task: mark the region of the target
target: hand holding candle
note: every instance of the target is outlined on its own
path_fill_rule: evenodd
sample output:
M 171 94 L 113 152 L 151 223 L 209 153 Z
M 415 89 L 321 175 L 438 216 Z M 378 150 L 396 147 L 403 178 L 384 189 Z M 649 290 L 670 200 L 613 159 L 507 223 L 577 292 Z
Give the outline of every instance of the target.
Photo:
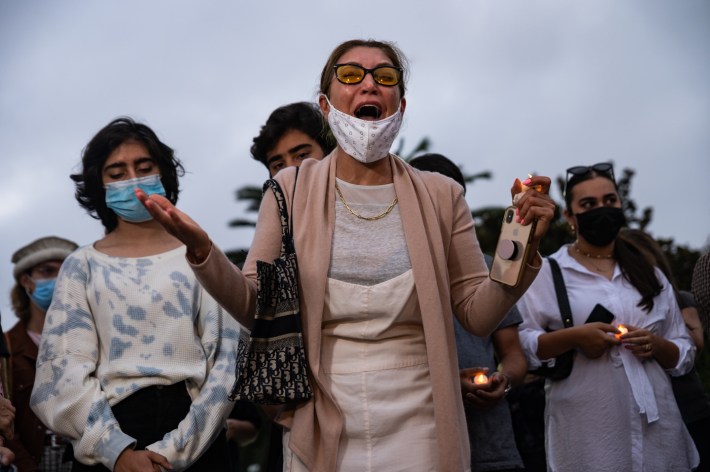
M 488 384 L 488 378 L 485 373 L 481 372 L 475 374 L 471 379 L 474 384 L 479 385 L 483 385 Z
M 521 179 L 516 178 L 513 185 L 514 189 L 520 189 L 513 197 L 513 201 L 512 202 L 513 206 L 517 206 L 520 199 L 528 190 L 533 189 L 539 192 L 543 191 L 543 185 L 537 185 L 529 187 L 528 185 L 533 176 L 532 174 L 528 174 L 528 178 L 524 181 L 519 180 Z
M 619 324 L 618 326 L 617 324 L 617 331 L 618 329 L 619 333 L 614 335 L 618 339 L 620 339 L 622 335 L 628 333 L 628 328 L 626 328 L 623 324 Z
M 510 387 L 510 379 L 502 372 L 496 371 L 491 373 L 488 368 L 480 367 L 473 367 L 460 370 L 460 380 L 464 403 L 468 406 L 481 410 L 486 410 L 492 408 L 503 400 Z
M 483 389 L 485 390 L 489 389 L 492 378 L 488 377 L 489 369 L 484 367 L 469 367 L 471 368 L 462 369 L 460 372 L 462 387 L 464 394 Z

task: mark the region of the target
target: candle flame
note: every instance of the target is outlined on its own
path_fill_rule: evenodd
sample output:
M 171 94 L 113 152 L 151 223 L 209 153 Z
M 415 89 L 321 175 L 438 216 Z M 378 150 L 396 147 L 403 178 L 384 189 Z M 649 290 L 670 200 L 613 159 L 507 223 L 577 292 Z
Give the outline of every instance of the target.
M 530 186 L 530 187 L 523 185 L 523 191 L 526 191 L 531 188 L 537 191 L 538 192 L 542 192 L 543 190 L 543 186 L 539 184 L 538 185 Z M 533 178 L 534 176 L 533 174 L 529 173 L 528 174 L 528 180 Z
M 618 332 L 620 333 L 614 335 L 618 338 L 619 338 L 624 334 L 628 333 L 628 329 L 622 324 L 617 325 Z
M 479 385 L 488 383 L 488 377 L 483 373 L 478 373 L 473 377 L 473 381 L 475 384 L 479 384 Z

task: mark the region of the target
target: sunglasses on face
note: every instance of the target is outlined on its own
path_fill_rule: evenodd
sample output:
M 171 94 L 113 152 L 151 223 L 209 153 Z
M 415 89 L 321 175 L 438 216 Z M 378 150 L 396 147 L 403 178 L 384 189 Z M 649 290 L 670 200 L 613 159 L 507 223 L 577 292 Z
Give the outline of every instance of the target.
M 394 66 L 379 66 L 372 69 L 368 69 L 358 65 L 352 64 L 334 64 L 335 75 L 338 81 L 346 85 L 357 84 L 363 81 L 367 73 L 371 74 L 376 83 L 385 86 L 393 86 L 398 85 L 401 79 L 402 69 Z
M 616 183 L 613 168 L 613 164 L 607 162 L 603 162 L 588 166 L 577 166 L 571 167 L 566 170 L 565 193 L 566 194 L 570 179 L 575 176 L 583 176 L 591 172 L 595 172 L 599 174 L 602 174 L 610 178 L 610 180 Z

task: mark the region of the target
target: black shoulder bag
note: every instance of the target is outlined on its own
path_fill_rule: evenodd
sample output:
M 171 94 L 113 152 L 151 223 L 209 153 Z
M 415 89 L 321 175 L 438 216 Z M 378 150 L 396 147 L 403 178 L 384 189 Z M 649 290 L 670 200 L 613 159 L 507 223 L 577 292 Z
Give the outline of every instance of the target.
M 255 318 L 251 331 L 242 327 L 237 355 L 236 379 L 229 400 L 246 400 L 260 404 L 280 404 L 309 399 L 313 395 L 308 376 L 308 368 L 303 341 L 300 315 L 298 281 L 298 266 L 285 198 L 281 188 L 276 180 L 270 179 L 264 183 L 264 193 L 270 188 L 275 194 L 281 219 L 282 239 L 280 256 L 272 262 L 257 261 L 257 294 Z
M 552 273 L 558 303 L 564 328 L 568 328 L 573 326 L 572 316 L 566 288 L 561 270 L 556 260 L 549 258 L 546 258 L 550 265 Z M 556 357 L 555 366 L 551 367 L 544 365 L 534 370 L 529 373 L 546 377 L 552 380 L 561 380 L 566 378 L 570 375 L 573 365 L 575 350 L 572 349 Z

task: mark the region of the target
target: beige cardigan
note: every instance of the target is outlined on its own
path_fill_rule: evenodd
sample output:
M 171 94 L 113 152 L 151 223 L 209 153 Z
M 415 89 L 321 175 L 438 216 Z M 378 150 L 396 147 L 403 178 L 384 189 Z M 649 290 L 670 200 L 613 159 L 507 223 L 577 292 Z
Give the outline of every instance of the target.
M 466 329 L 479 335 L 489 334 L 537 275 L 536 268 L 528 268 L 521 284 L 513 289 L 491 281 L 475 234 L 472 218 L 459 186 L 452 180 L 438 174 L 417 171 L 395 156 L 390 156 L 395 188 L 421 310 L 432 385 L 438 444 L 440 471 L 461 471 L 470 469 L 470 453 L 462 402 L 451 308 Z M 307 354 L 314 391 L 314 399 L 283 411 L 278 421 L 291 428 L 290 447 L 311 471 L 334 471 L 343 418 L 324 385 L 320 368 L 321 326 L 335 220 L 335 179 L 336 157 L 333 153 L 321 161 L 306 160 L 300 168 L 294 197 L 294 169 L 285 169 L 276 176 L 284 191 L 293 220 L 295 244 L 299 265 L 300 304 Z M 241 274 L 216 247 L 202 264 L 193 266 L 198 279 L 220 304 L 235 317 L 254 316 L 256 260 L 271 261 L 278 256 L 280 248 L 280 222 L 273 193 L 267 192 L 261 205 L 255 237 Z

